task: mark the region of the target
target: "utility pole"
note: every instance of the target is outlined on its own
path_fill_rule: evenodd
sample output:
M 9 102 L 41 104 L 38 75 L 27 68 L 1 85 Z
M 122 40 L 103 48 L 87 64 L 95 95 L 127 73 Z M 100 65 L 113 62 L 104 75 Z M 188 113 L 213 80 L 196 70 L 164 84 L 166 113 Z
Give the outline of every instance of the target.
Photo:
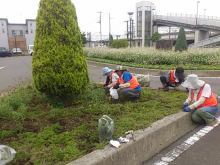
M 111 21 L 110 12 L 109 15 L 109 37 L 111 34 Z
M 196 27 L 197 29 L 198 21 L 198 8 L 200 1 L 197 1 L 197 5 L 196 16 Z
M 96 22 L 100 24 L 100 44 L 102 41 L 102 12 L 100 11 L 96 13 L 99 13 L 99 20 L 100 21 Z
M 131 48 L 132 44 L 132 28 L 133 24 L 132 26 L 133 22 L 132 24 L 132 18 L 133 12 L 128 12 L 129 17 L 130 29 L 130 33 L 129 44 Z
M 134 35 L 134 20 L 132 18 L 132 23 L 131 21 L 132 26 L 131 37 L 133 41 Z
M 127 26 L 127 32 L 126 30 L 127 40 L 129 39 L 128 27 L 129 29 L 128 22 L 129 21 L 125 21 Z
M 111 39 L 111 19 L 110 12 L 109 12 L 109 45 L 110 47 L 110 42 L 111 42 L 113 41 L 110 41 Z

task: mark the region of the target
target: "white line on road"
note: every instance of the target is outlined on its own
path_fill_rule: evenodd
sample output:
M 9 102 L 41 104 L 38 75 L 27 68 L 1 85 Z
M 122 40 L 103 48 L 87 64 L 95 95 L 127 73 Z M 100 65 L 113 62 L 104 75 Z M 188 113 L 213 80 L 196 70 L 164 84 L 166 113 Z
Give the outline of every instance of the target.
M 220 124 L 218 122 L 216 125 L 212 126 L 206 126 L 201 129 L 192 136 L 190 137 L 181 144 L 177 146 L 173 149 L 160 158 L 161 159 L 156 161 L 152 164 L 155 165 L 167 165 L 171 162 L 173 161 L 185 151 L 191 147 L 194 144 L 198 141 L 200 140 L 200 138 L 204 136 L 208 133 L 215 127 Z M 220 117 L 216 118 L 220 121 Z
M 0 69 L 4 69 L 6 67 L 0 67 Z

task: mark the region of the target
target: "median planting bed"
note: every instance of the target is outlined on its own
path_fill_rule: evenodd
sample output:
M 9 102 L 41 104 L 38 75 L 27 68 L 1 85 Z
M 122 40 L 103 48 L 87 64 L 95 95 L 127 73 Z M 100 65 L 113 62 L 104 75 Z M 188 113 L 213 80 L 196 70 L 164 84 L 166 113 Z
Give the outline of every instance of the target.
M 84 94 L 74 99 L 67 105 L 60 101 L 48 97 L 35 91 L 31 85 L 26 87 L 22 87 L 10 93 L 6 96 L 0 98 L 0 142 L 13 148 L 17 151 L 16 157 L 11 164 L 65 164 L 107 144 L 107 142 L 99 144 L 98 133 L 98 119 L 103 115 L 109 115 L 115 122 L 115 127 L 114 138 L 119 137 L 129 130 L 135 130 L 145 128 L 154 122 L 168 115 L 181 111 L 182 102 L 185 100 L 187 94 L 185 92 L 175 91 L 166 92 L 144 88 L 140 101 L 130 102 L 130 101 L 119 103 L 111 103 L 108 98 L 104 93 L 103 89 L 95 85 L 90 85 Z
M 193 70 L 220 70 L 220 49 L 216 48 L 217 49 L 190 49 L 187 51 L 180 52 L 170 51 L 165 51 L 157 50 L 153 48 L 135 48 L 119 49 L 97 48 L 85 48 L 84 51 L 86 55 L 88 60 L 100 62 L 119 64 L 123 65 L 141 67 L 152 69 L 171 69 L 177 66 L 182 66 L 186 69 Z

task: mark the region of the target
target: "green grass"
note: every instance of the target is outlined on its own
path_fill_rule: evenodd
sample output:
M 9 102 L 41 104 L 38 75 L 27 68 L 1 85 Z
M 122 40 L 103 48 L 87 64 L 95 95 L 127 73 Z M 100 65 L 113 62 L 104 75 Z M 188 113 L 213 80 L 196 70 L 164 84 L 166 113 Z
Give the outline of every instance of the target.
M 181 106 L 183 101 L 186 97 L 186 93 L 174 91 L 166 92 L 148 89 L 144 89 L 141 98 L 138 102 L 126 102 L 114 104 L 108 101 L 108 97 L 105 95 L 103 90 L 95 85 L 91 85 L 87 90 L 86 93 L 73 100 L 71 105 L 67 106 L 60 101 L 49 98 L 44 95 L 37 92 L 30 86 L 20 88 L 11 93 L 7 96 L 0 98 L 0 139 L 1 143 L 13 147 L 17 152 L 16 158 L 13 160 L 12 164 L 52 164 L 65 164 L 86 154 L 98 148 L 103 147 L 106 143 L 99 144 L 98 133 L 98 120 L 103 114 L 110 116 L 115 122 L 115 127 L 114 138 L 118 137 L 128 130 L 135 130 L 148 127 L 150 124 L 168 115 L 181 111 Z

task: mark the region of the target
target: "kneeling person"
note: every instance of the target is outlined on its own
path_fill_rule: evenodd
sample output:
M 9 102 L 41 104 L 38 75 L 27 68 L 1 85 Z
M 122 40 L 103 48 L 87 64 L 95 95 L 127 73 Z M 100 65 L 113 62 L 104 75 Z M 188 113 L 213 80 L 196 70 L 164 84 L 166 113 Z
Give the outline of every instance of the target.
M 113 87 L 115 86 L 118 81 L 119 76 L 118 76 L 116 72 L 115 74 L 115 71 L 107 67 L 105 67 L 101 70 L 103 70 L 103 76 L 106 76 L 106 80 L 104 86 L 105 92 L 108 93 L 109 93 L 109 90 Z
M 160 76 L 160 80 L 162 84 L 162 87 L 159 89 L 162 89 L 166 91 L 170 90 L 169 89 L 169 87 L 177 87 L 183 82 L 184 82 L 185 75 L 184 74 L 184 69 L 182 67 L 178 67 L 174 70 L 170 70 L 167 74 L 164 74 Z
M 120 96 L 127 98 L 131 100 L 140 98 L 141 91 L 141 87 L 139 83 L 135 77 L 129 72 L 125 69 L 122 68 L 122 66 L 118 66 L 116 70 L 115 71 L 118 75 L 119 76 L 118 83 L 115 87 L 116 89 L 118 84 L 119 90 L 118 88 L 119 97 L 122 97 Z
M 182 86 L 189 89 L 189 95 L 185 102 L 183 106 L 183 111 L 186 112 L 192 112 L 192 114 L 191 114 L 193 122 L 200 124 L 215 125 L 218 121 L 215 116 L 218 111 L 218 104 L 217 97 L 212 91 L 210 85 L 201 80 L 199 80 L 198 76 L 194 74 L 190 74 L 192 75 L 189 75 L 184 83 L 182 83 Z

